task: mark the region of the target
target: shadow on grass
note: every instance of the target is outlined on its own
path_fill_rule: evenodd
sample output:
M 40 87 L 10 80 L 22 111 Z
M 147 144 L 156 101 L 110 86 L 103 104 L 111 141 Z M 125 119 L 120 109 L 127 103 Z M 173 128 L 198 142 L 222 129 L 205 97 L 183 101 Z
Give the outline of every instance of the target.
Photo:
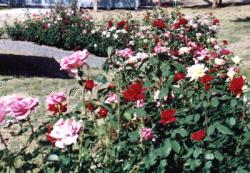
M 231 21 L 233 22 L 249 22 L 250 24 L 250 17 L 245 17 L 247 18 L 238 18 L 234 20 Z
M 28 56 L 0 54 L 0 75 L 9 75 L 17 76 L 38 77 L 46 77 L 53 78 L 70 79 L 66 72 L 60 70 L 60 66 L 58 62 L 52 58 L 30 56 Z

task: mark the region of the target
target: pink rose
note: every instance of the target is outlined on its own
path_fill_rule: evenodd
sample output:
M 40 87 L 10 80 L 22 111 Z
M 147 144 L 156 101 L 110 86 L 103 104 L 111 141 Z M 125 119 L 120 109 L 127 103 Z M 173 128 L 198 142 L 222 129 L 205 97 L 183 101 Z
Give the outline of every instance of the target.
M 6 113 L 6 108 L 4 103 L 0 101 L 0 123 L 1 125 L 4 121 L 6 116 L 7 111 Z
M 22 120 L 28 117 L 35 109 L 38 105 L 38 99 L 32 98 L 24 98 L 17 96 L 12 96 L 14 97 L 9 97 L 7 101 L 6 102 L 10 112 L 10 114 L 14 116 L 16 120 Z
M 139 108 L 144 106 L 144 103 L 145 105 L 144 99 L 139 99 L 141 100 L 137 100 L 136 103 L 136 107 Z
M 48 96 L 47 96 L 46 100 L 47 104 L 51 104 L 53 105 L 60 104 L 66 101 L 66 97 L 64 93 L 65 92 L 55 92 L 57 93 L 53 93 Z
M 132 56 L 133 56 L 133 51 L 129 48 L 125 48 L 127 49 L 120 50 L 116 50 L 116 56 L 122 57 L 127 59 L 128 58 Z
M 158 45 L 154 48 L 154 52 L 158 54 L 160 53 L 164 53 L 168 51 L 168 49 L 167 48 L 160 45 Z
M 81 121 L 76 121 L 72 118 L 65 120 L 61 118 L 54 124 L 53 128 L 49 134 L 47 134 L 55 140 L 55 146 L 61 148 L 63 148 L 68 145 L 75 144 L 76 144 L 79 132 L 81 130 L 82 126 Z
M 105 102 L 106 103 L 110 104 L 114 103 L 118 103 L 118 97 L 117 97 L 116 93 L 113 93 L 109 94 L 109 95 Z
M 73 76 L 76 75 L 78 68 L 82 66 L 86 61 L 86 58 L 87 60 L 89 54 L 87 50 L 82 50 L 84 51 L 78 51 L 69 56 L 64 57 L 61 61 L 60 66 L 61 66 L 61 70 L 66 70 L 69 74 Z
M 139 130 L 139 132 L 141 140 L 148 140 L 155 141 L 156 140 L 156 136 L 152 130 L 151 128 L 144 128 L 146 127 L 142 128 Z

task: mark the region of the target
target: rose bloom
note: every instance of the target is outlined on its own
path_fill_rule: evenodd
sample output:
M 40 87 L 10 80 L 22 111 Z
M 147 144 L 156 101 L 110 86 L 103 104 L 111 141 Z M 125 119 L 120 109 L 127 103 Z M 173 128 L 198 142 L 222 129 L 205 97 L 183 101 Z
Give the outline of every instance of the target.
M 92 90 L 93 89 L 95 85 L 93 80 L 86 80 L 85 83 L 85 89 L 88 90 Z
M 204 75 L 206 74 L 204 73 L 208 70 L 207 69 L 204 64 L 194 64 L 196 65 L 192 65 L 192 66 L 187 68 L 187 77 L 190 77 L 191 78 L 190 81 L 197 80 Z
M 106 118 L 108 114 L 108 110 L 105 108 L 100 108 L 100 110 L 98 112 L 99 117 L 104 118 Z
M 73 76 L 77 74 L 78 67 L 79 68 L 86 62 L 86 58 L 87 59 L 89 54 L 87 50 L 82 50 L 84 51 L 78 51 L 69 56 L 64 57 L 61 61 L 60 66 L 62 67 L 59 69 L 64 70 L 66 70 L 69 74 Z
M 236 64 L 239 64 L 241 60 L 242 59 L 238 56 L 234 56 L 233 58 L 230 59 Z
M 92 112 L 93 111 L 95 107 L 94 104 L 93 104 L 89 102 L 85 104 L 85 107 L 88 111 Z
M 164 53 L 168 51 L 169 50 L 165 47 L 158 44 L 154 49 L 154 52 L 158 54 L 160 53 Z
M 126 59 L 132 56 L 133 56 L 133 51 L 129 48 L 125 48 L 127 49 L 120 50 L 116 50 L 116 54 L 115 52 L 116 56 L 122 57 Z
M 223 49 L 219 52 L 223 55 L 230 55 L 231 53 L 232 52 L 226 49 Z
M 237 77 L 233 78 L 230 84 L 229 88 L 232 93 L 236 95 L 241 95 L 243 91 L 243 88 L 245 84 L 245 80 L 244 80 L 243 76 L 239 76 L 241 77 Z
M 201 83 L 205 84 L 204 85 L 205 90 L 208 91 L 212 86 L 210 82 L 215 79 L 214 78 L 214 77 L 211 76 L 207 74 L 206 74 L 200 78 Z
M 177 72 L 174 77 L 174 81 L 178 82 L 179 81 L 185 79 L 186 75 L 184 73 L 178 72 Z
M 106 98 L 105 103 L 109 103 L 110 104 L 114 103 L 118 103 L 118 98 L 116 94 L 117 93 L 111 93 L 110 95 L 109 93 L 107 100 Z
M 78 134 L 80 131 L 82 127 L 82 122 L 80 121 L 76 121 L 72 118 L 65 120 L 61 118 L 54 124 L 53 128 L 48 135 L 50 137 L 55 140 L 55 146 L 61 148 L 65 148 L 65 146 L 73 144 L 76 144 L 78 136 Z
M 176 110 L 174 109 L 168 109 L 164 111 L 163 111 L 160 116 L 161 116 L 161 118 L 160 123 L 164 125 L 175 122 L 176 121 L 176 117 L 174 115 L 176 114 Z
M 187 54 L 190 53 L 191 47 L 181 47 L 179 50 L 179 55 Z
M 142 128 L 139 130 L 139 133 L 141 140 L 148 140 L 155 141 L 156 140 L 156 136 L 152 130 L 151 128 L 144 128 L 146 127 Z
M 144 89 L 142 84 L 140 83 L 134 83 L 130 85 L 127 90 L 123 92 L 123 95 L 126 102 L 127 100 L 127 102 L 140 100 L 145 98 L 144 93 L 145 89 Z
M 140 99 L 142 100 L 137 100 L 136 103 L 136 107 L 138 108 L 143 107 L 145 103 L 144 99 Z
M 46 101 L 48 106 L 48 110 L 54 113 L 53 114 L 53 115 L 57 115 L 55 114 L 65 112 L 67 111 L 67 104 L 65 103 L 66 99 L 66 97 L 64 93 L 65 92 L 55 92 L 57 93 L 53 93 L 48 96 L 47 95 Z
M 224 65 L 226 62 L 224 59 L 216 58 L 214 60 L 216 65 Z
M 206 133 L 205 133 L 204 129 L 202 129 L 200 130 L 195 132 L 191 134 L 191 139 L 195 141 L 201 141 L 206 137 Z
M 230 78 L 228 79 L 233 79 L 234 75 L 239 72 L 239 69 L 234 67 L 232 67 L 228 69 L 227 76 Z
M 1 124 L 5 121 L 6 113 L 7 115 L 5 104 L 4 103 L 0 101 L 0 124 Z
M 162 19 L 155 19 L 152 24 L 153 26 L 159 29 L 163 29 L 166 28 L 165 21 Z
M 9 108 L 10 114 L 11 115 L 16 119 L 14 120 L 22 120 L 28 117 L 35 109 L 38 105 L 38 99 L 29 97 L 25 98 L 23 98 L 19 96 L 11 96 L 7 98 L 8 100 L 6 102 L 6 106 Z

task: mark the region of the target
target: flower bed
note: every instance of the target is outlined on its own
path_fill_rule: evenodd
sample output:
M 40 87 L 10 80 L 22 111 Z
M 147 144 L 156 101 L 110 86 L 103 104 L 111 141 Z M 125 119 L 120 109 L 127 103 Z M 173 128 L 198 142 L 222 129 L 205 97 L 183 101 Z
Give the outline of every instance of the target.
M 66 71 L 77 79 L 82 89 L 82 99 L 70 109 L 65 94 L 61 92 L 54 92 L 46 98 L 49 113 L 48 122 L 32 134 L 29 141 L 36 140 L 40 141 L 36 152 L 17 156 L 26 160 L 21 170 L 26 170 L 38 168 L 43 172 L 126 172 L 130 173 L 139 172 L 229 172 L 245 173 L 249 171 L 249 146 L 250 134 L 249 107 L 250 93 L 247 88 L 248 83 L 239 68 L 240 58 L 236 56 L 228 49 L 226 39 L 221 45 L 216 38 L 216 30 L 220 21 L 211 15 L 203 16 L 186 16 L 178 12 L 166 14 L 161 11 L 146 15 L 143 23 L 135 22 L 127 26 L 128 21 L 120 21 L 115 27 L 130 28 L 130 35 L 125 42 L 130 43 L 122 48 L 106 46 L 108 57 L 103 69 L 111 76 L 112 80 L 108 82 L 104 72 L 92 78 L 88 73 L 88 67 L 84 65 L 88 55 L 87 50 L 75 52 L 73 55 L 63 58 L 61 62 L 61 69 Z M 23 124 L 38 105 L 34 98 L 32 104 L 27 104 L 31 98 L 12 97 L 1 98 L 0 120 L 3 124 L 8 122 Z M 4 170 L 14 167 L 15 153 L 5 150 L 1 156 L 4 165 L 0 168 Z M 42 155 L 42 164 L 29 165 L 38 155 Z M 109 28 L 115 25 L 110 21 Z M 42 137 L 46 134 L 46 138 Z

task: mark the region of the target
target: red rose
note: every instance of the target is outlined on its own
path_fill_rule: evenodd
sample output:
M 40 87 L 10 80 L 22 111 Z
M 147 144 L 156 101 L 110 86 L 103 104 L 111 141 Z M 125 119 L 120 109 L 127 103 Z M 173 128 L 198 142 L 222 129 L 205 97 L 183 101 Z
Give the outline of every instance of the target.
M 145 89 L 144 89 L 142 84 L 138 83 L 134 83 L 130 85 L 127 90 L 123 92 L 123 94 L 125 101 L 130 102 L 130 101 L 134 101 L 141 100 L 145 98 L 144 93 Z
M 191 136 L 192 140 L 197 141 L 202 141 L 206 136 L 205 130 L 203 129 L 200 130 L 195 132 L 191 134 Z
M 107 27 L 110 28 L 113 26 L 113 21 L 111 20 L 109 21 L 108 22 Z
M 207 74 L 206 74 L 200 78 L 201 83 L 205 84 L 204 85 L 205 90 L 208 91 L 212 86 L 210 82 L 215 79 L 214 78 L 214 77 L 211 76 Z
M 86 80 L 85 85 L 85 89 L 88 90 L 92 90 L 93 89 L 95 85 L 93 80 Z
M 186 25 L 188 22 L 189 21 L 185 18 L 180 18 L 178 23 L 181 25 Z
M 229 44 L 228 40 L 224 40 L 222 41 L 224 45 L 228 45 Z
M 242 94 L 243 90 L 242 89 L 245 83 L 245 81 L 242 76 L 234 78 L 233 78 L 230 84 L 229 88 L 233 94 L 238 95 Z
M 118 28 L 122 28 L 128 23 L 124 20 L 123 20 L 119 22 L 117 22 L 116 27 Z
M 231 53 L 232 52 L 226 49 L 223 49 L 219 52 L 223 55 L 230 55 Z
M 215 78 L 207 74 L 206 74 L 200 78 L 200 80 L 203 84 L 211 82 L 211 81 Z
M 108 110 L 106 108 L 102 108 L 98 111 L 98 115 L 102 118 L 105 118 L 108 114 Z
M 176 117 L 174 115 L 176 114 L 176 110 L 174 109 L 168 109 L 164 111 L 163 111 L 160 116 L 161 116 L 161 118 L 160 123 L 164 125 L 171 123 L 176 121 Z
M 86 103 L 86 105 L 85 106 L 88 111 L 92 112 L 94 109 L 94 105 L 91 103 Z
M 219 19 L 213 19 L 212 24 L 215 25 L 220 23 Z
M 156 19 L 154 20 L 152 25 L 157 28 L 159 29 L 163 29 L 167 27 L 166 26 L 164 20 L 160 19 Z
M 48 111 L 52 112 L 54 116 L 55 115 L 58 113 L 66 112 L 67 110 L 67 104 L 60 104 L 56 105 L 52 104 L 54 105 L 50 104 L 48 106 Z
M 175 22 L 177 23 L 172 24 L 172 28 L 174 29 L 178 29 L 180 27 L 180 23 L 179 22 Z
M 176 81 L 176 82 L 181 80 L 184 79 L 185 79 L 186 75 L 183 73 L 177 72 L 179 73 L 176 73 L 174 77 L 174 81 Z

